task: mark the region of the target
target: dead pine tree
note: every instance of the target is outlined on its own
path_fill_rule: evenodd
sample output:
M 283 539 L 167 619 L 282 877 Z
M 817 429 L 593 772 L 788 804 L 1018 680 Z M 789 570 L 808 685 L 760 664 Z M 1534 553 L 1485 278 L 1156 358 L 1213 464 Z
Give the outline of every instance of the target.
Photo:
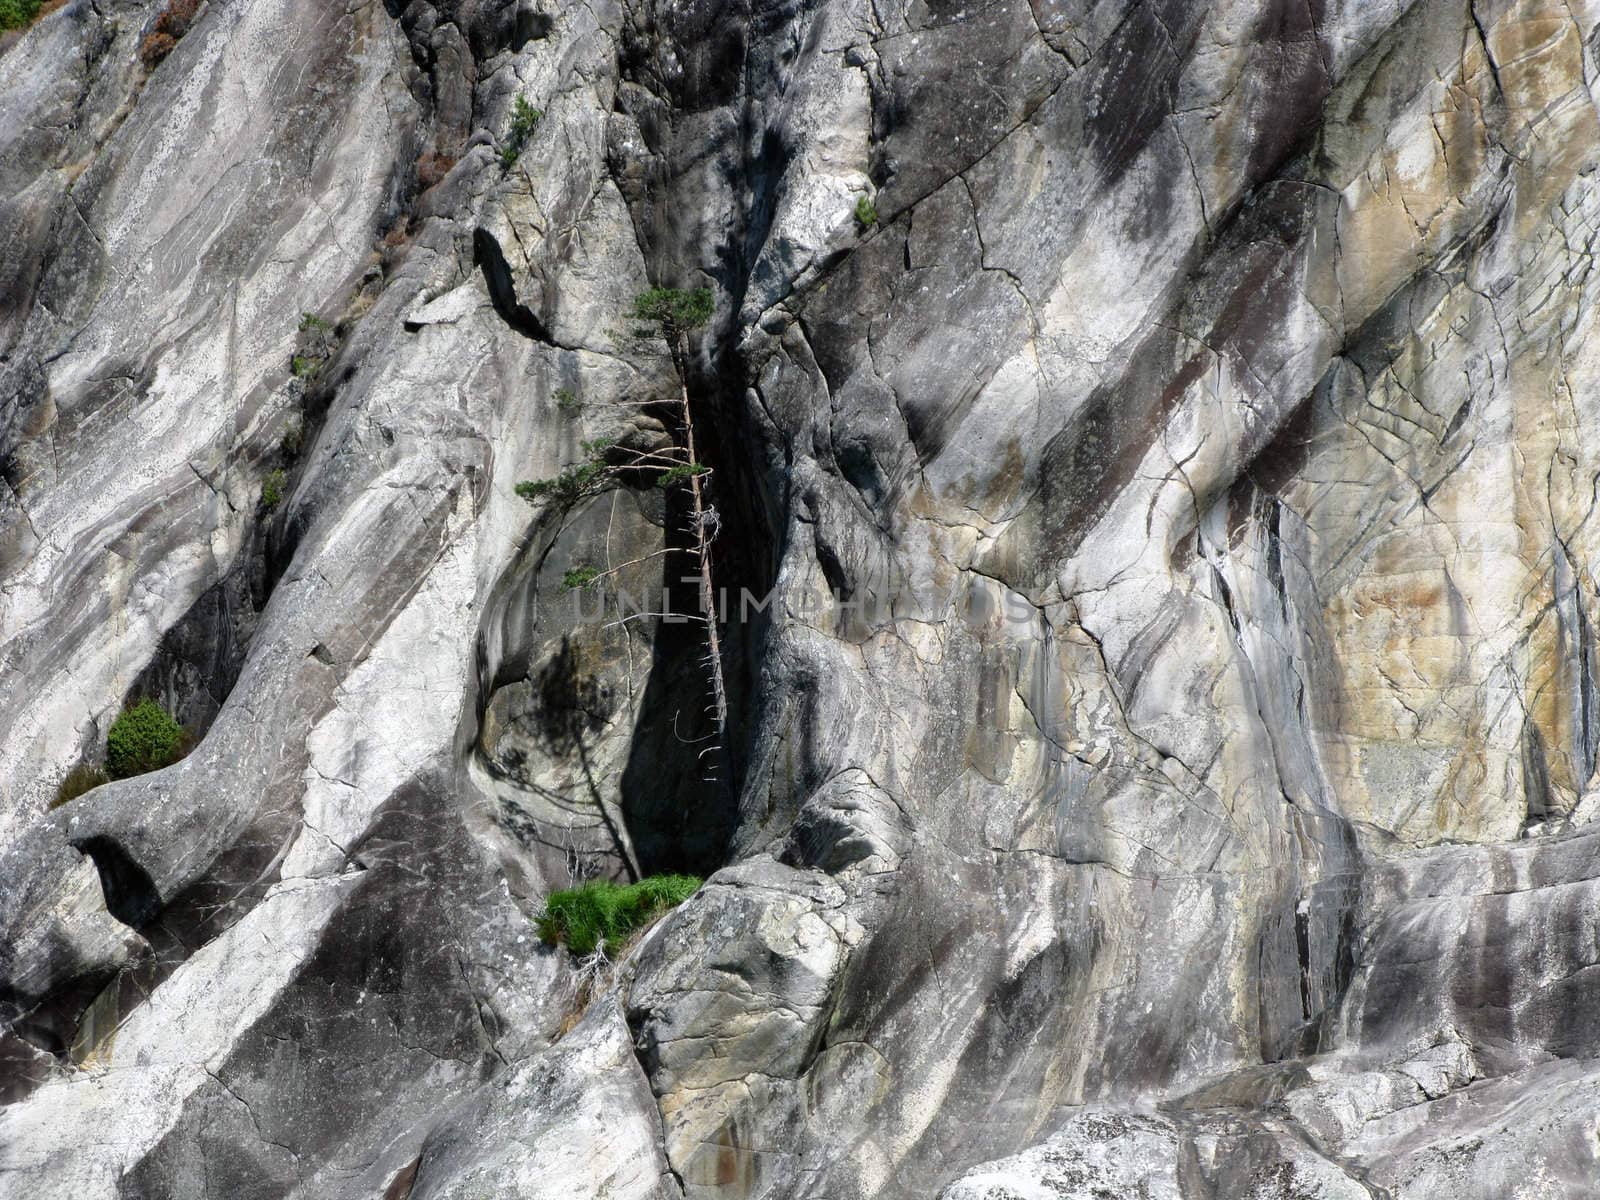
M 689 391 L 689 334 L 709 321 L 714 307 L 711 289 L 651 288 L 637 296 L 628 317 L 637 324 L 632 336 L 660 338 L 668 349 L 678 386 L 675 436 L 669 444 L 650 451 L 621 446 L 612 437 L 580 443 L 585 457 L 553 478 L 518 483 L 516 491 L 530 502 L 550 502 L 567 508 L 629 474 L 636 478 L 653 476 L 658 487 L 688 486 L 690 547 L 670 546 L 637 559 L 609 567 L 577 566 L 564 573 L 563 587 L 568 590 L 592 586 L 648 558 L 687 552 L 695 559 L 700 610 L 694 617 L 705 623 L 705 661 L 712 698 L 710 710 L 715 730 L 713 742 L 701 755 L 719 751 L 726 730 L 727 702 L 714 591 L 711 546 L 721 522 L 714 506 L 709 503 L 708 485 L 712 471 L 697 459 L 694 406 Z M 669 615 L 661 612 L 623 615 L 620 621 Z M 659 406 L 660 400 L 649 400 L 642 407 Z
M 718 746 L 723 740 L 727 716 L 727 704 L 712 574 L 711 543 L 721 525 L 717 512 L 705 499 L 710 470 L 697 460 L 693 410 L 689 390 L 689 332 L 705 325 L 713 313 L 713 297 L 709 287 L 691 290 L 652 288 L 636 296 L 633 319 L 655 326 L 668 347 L 678 381 L 683 463 L 668 470 L 663 480 L 672 483 L 674 475 L 687 481 L 690 491 L 690 522 L 699 579 L 700 617 L 705 624 L 707 648 L 706 660 L 713 698 L 712 709 Z

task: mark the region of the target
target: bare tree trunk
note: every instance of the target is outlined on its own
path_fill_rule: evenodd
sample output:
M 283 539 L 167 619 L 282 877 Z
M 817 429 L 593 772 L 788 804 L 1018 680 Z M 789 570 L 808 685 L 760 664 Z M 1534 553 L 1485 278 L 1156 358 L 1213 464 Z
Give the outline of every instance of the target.
M 699 567 L 699 588 L 702 616 L 706 623 L 707 659 L 713 694 L 717 741 L 720 747 L 726 726 L 727 706 L 711 568 L 710 543 L 706 518 L 707 513 L 699 473 L 692 470 L 689 476 L 692 498 L 693 521 Z M 687 385 L 687 354 L 674 344 L 673 355 L 678 370 L 681 403 L 685 432 L 687 461 L 692 465 L 697 463 L 694 428 Z

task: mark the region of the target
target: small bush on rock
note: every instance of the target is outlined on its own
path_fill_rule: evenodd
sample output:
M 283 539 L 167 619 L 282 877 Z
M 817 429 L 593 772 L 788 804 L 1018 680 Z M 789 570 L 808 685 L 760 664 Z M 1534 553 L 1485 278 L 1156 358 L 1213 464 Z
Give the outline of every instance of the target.
M 275 508 L 282 501 L 287 477 L 286 472 L 282 469 L 276 469 L 268 473 L 264 481 L 260 498 L 263 508 L 269 511 Z
M 291 371 L 296 377 L 309 382 L 314 379 L 332 357 L 338 346 L 338 325 L 312 312 L 303 312 L 297 330 L 295 351 L 291 359 Z
M 168 0 L 164 10 L 157 19 L 155 27 L 157 32 L 164 33 L 176 39 L 184 36 L 190 30 L 202 0 Z
M 633 932 L 639 931 L 687 899 L 703 884 L 701 878 L 685 875 L 662 875 L 645 878 L 634 884 L 622 885 L 607 881 L 590 881 L 575 888 L 552 892 L 535 924 L 539 935 L 548 945 L 563 943 L 576 955 L 587 956 L 599 948 L 607 952 L 617 951 Z
M 714 297 L 710 288 L 703 287 L 691 290 L 664 288 L 650 288 L 636 296 L 631 316 L 635 319 L 656 324 L 669 340 L 681 334 L 705 325 L 714 312 Z
M 154 700 L 145 698 L 122 712 L 113 724 L 107 738 L 106 769 L 112 779 L 122 779 L 157 770 L 179 760 L 185 752 L 185 733 L 182 726 Z
M 70 0 L 0 0 L 0 32 L 15 29 L 25 29 L 44 16 L 65 6 Z
M 0 30 L 26 27 L 34 20 L 40 7 L 40 0 L 0 0 Z
M 146 36 L 141 45 L 141 57 L 147 69 L 152 69 L 171 53 L 177 43 L 191 28 L 202 0 L 168 0 L 167 5 L 157 19 L 151 33 Z
M 65 775 L 58 786 L 56 796 L 50 807 L 58 807 L 109 781 L 109 777 L 103 769 L 91 764 L 79 764 Z
M 421 155 L 417 161 L 417 177 L 420 188 L 426 190 L 435 186 L 443 180 L 459 161 L 455 157 L 435 151 L 430 151 Z
M 561 508 L 568 508 L 601 488 L 609 477 L 610 469 L 604 457 L 616 440 L 612 438 L 602 438 L 580 443 L 586 458 L 583 462 L 567 466 L 557 477 L 519 482 L 515 486 L 515 493 L 532 504 L 546 500 Z
M 656 483 L 658 487 L 666 488 L 696 476 L 702 476 L 708 473 L 710 469 L 703 464 L 696 462 L 678 463 L 665 471 L 657 478 Z
M 857 221 L 863 230 L 870 228 L 878 223 L 879 217 L 874 204 L 865 196 L 860 196 L 857 201 L 854 214 Z
M 511 122 L 501 150 L 502 164 L 506 169 L 514 165 L 543 115 L 542 111 L 533 107 L 524 97 L 518 96 L 515 100 Z
M 145 37 L 141 43 L 140 56 L 147 69 L 153 69 L 176 48 L 176 39 L 165 33 L 153 32 Z

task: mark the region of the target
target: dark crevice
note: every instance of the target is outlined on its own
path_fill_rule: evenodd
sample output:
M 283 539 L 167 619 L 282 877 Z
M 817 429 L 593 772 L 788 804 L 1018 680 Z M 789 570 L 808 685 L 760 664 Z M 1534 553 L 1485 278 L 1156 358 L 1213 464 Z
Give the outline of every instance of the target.
M 1526 823 L 1532 824 L 1546 819 L 1553 811 L 1547 756 L 1542 733 L 1537 723 L 1531 719 L 1526 719 L 1523 726 L 1522 752 L 1525 816 Z
M 518 299 L 511 269 L 497 240 L 485 229 L 475 230 L 473 242 L 475 263 L 481 270 L 494 308 L 509 327 L 526 337 L 545 344 L 554 344 L 550 332 L 541 320 Z
M 745 332 L 736 319 L 787 183 L 792 156 L 781 126 L 762 105 L 748 103 L 753 71 L 762 64 L 780 71 L 799 50 L 809 10 L 786 7 L 750 15 L 712 9 L 654 9 L 636 12 L 621 41 L 619 108 L 638 124 L 645 154 L 608 164 L 629 206 L 634 233 L 654 285 L 690 288 L 710 278 L 718 287 L 718 315 L 679 368 L 690 393 L 696 428 L 697 458 L 713 469 L 708 494 L 721 526 L 711 545 L 713 587 L 729 610 L 719 625 L 729 718 L 718 752 L 703 754 L 715 741 L 705 660 L 706 633 L 696 621 L 656 624 L 637 704 L 639 716 L 620 781 L 622 812 L 644 873 L 680 869 L 706 875 L 726 862 L 738 820 L 737 800 L 746 768 L 763 640 L 770 623 L 765 612 L 738 613 L 741 590 L 764 598 L 775 577 L 782 504 L 764 456 L 765 433 L 753 428 L 745 410 L 753 373 L 736 348 Z M 708 226 L 674 217 L 703 208 L 704 137 L 679 128 L 675 117 L 728 108 L 739 118 L 725 131 L 728 172 L 716 181 L 737 198 L 734 220 L 707 241 Z M 665 595 L 669 611 L 698 615 L 699 599 L 680 554 L 663 557 L 657 595 Z M 669 493 L 662 523 L 668 546 L 687 546 L 689 514 L 683 498 Z M 673 47 L 675 70 L 662 70 L 662 50 Z
M 99 874 L 107 910 L 117 920 L 137 931 L 146 927 L 157 915 L 162 907 L 158 890 L 148 873 L 128 856 L 119 844 L 107 837 L 92 837 L 72 844 L 93 861 Z
M 154 656 L 135 680 L 128 697 L 152 697 L 182 724 L 195 741 L 204 737 L 240 676 L 265 598 L 262 544 L 258 526 L 231 569 L 216 583 L 199 596 L 186 613 L 163 636 Z
M 1312 1017 L 1310 927 L 1310 917 L 1309 906 L 1302 906 L 1297 908 L 1295 915 L 1295 931 L 1297 956 L 1299 967 L 1299 987 L 1302 1017 L 1307 1020 Z

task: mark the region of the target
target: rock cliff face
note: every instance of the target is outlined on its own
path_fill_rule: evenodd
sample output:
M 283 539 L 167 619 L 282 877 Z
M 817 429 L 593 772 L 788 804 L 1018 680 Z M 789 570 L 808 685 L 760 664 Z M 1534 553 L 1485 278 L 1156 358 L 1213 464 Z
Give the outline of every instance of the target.
M 0 46 L 0 1195 L 34 1198 L 1078 1198 L 1589 1198 L 1600 1186 L 1600 700 L 1596 676 L 1600 521 L 1600 5 L 1586 0 L 537 0 L 209 0 L 164 60 L 141 59 L 159 0 L 72 0 Z M 631 299 L 649 285 L 713 288 L 717 307 L 685 370 L 719 527 L 713 546 L 732 717 L 719 743 L 708 720 L 704 644 L 694 624 L 628 612 L 685 611 L 683 504 L 645 479 L 530 507 L 514 484 L 554 476 L 596 439 L 659 447 L 681 378 L 665 348 L 628 328 Z M 529 918 L 552 887 L 668 870 L 697 870 L 708 884 L 604 972 L 538 942 Z M 52 807 L 63 774 L 97 757 L 119 709 L 155 696 L 199 739 L 183 761 Z M 562 590 L 568 570 L 621 565 L 599 596 Z M 542 113 L 517 153 L 509 131 L 519 96 Z

